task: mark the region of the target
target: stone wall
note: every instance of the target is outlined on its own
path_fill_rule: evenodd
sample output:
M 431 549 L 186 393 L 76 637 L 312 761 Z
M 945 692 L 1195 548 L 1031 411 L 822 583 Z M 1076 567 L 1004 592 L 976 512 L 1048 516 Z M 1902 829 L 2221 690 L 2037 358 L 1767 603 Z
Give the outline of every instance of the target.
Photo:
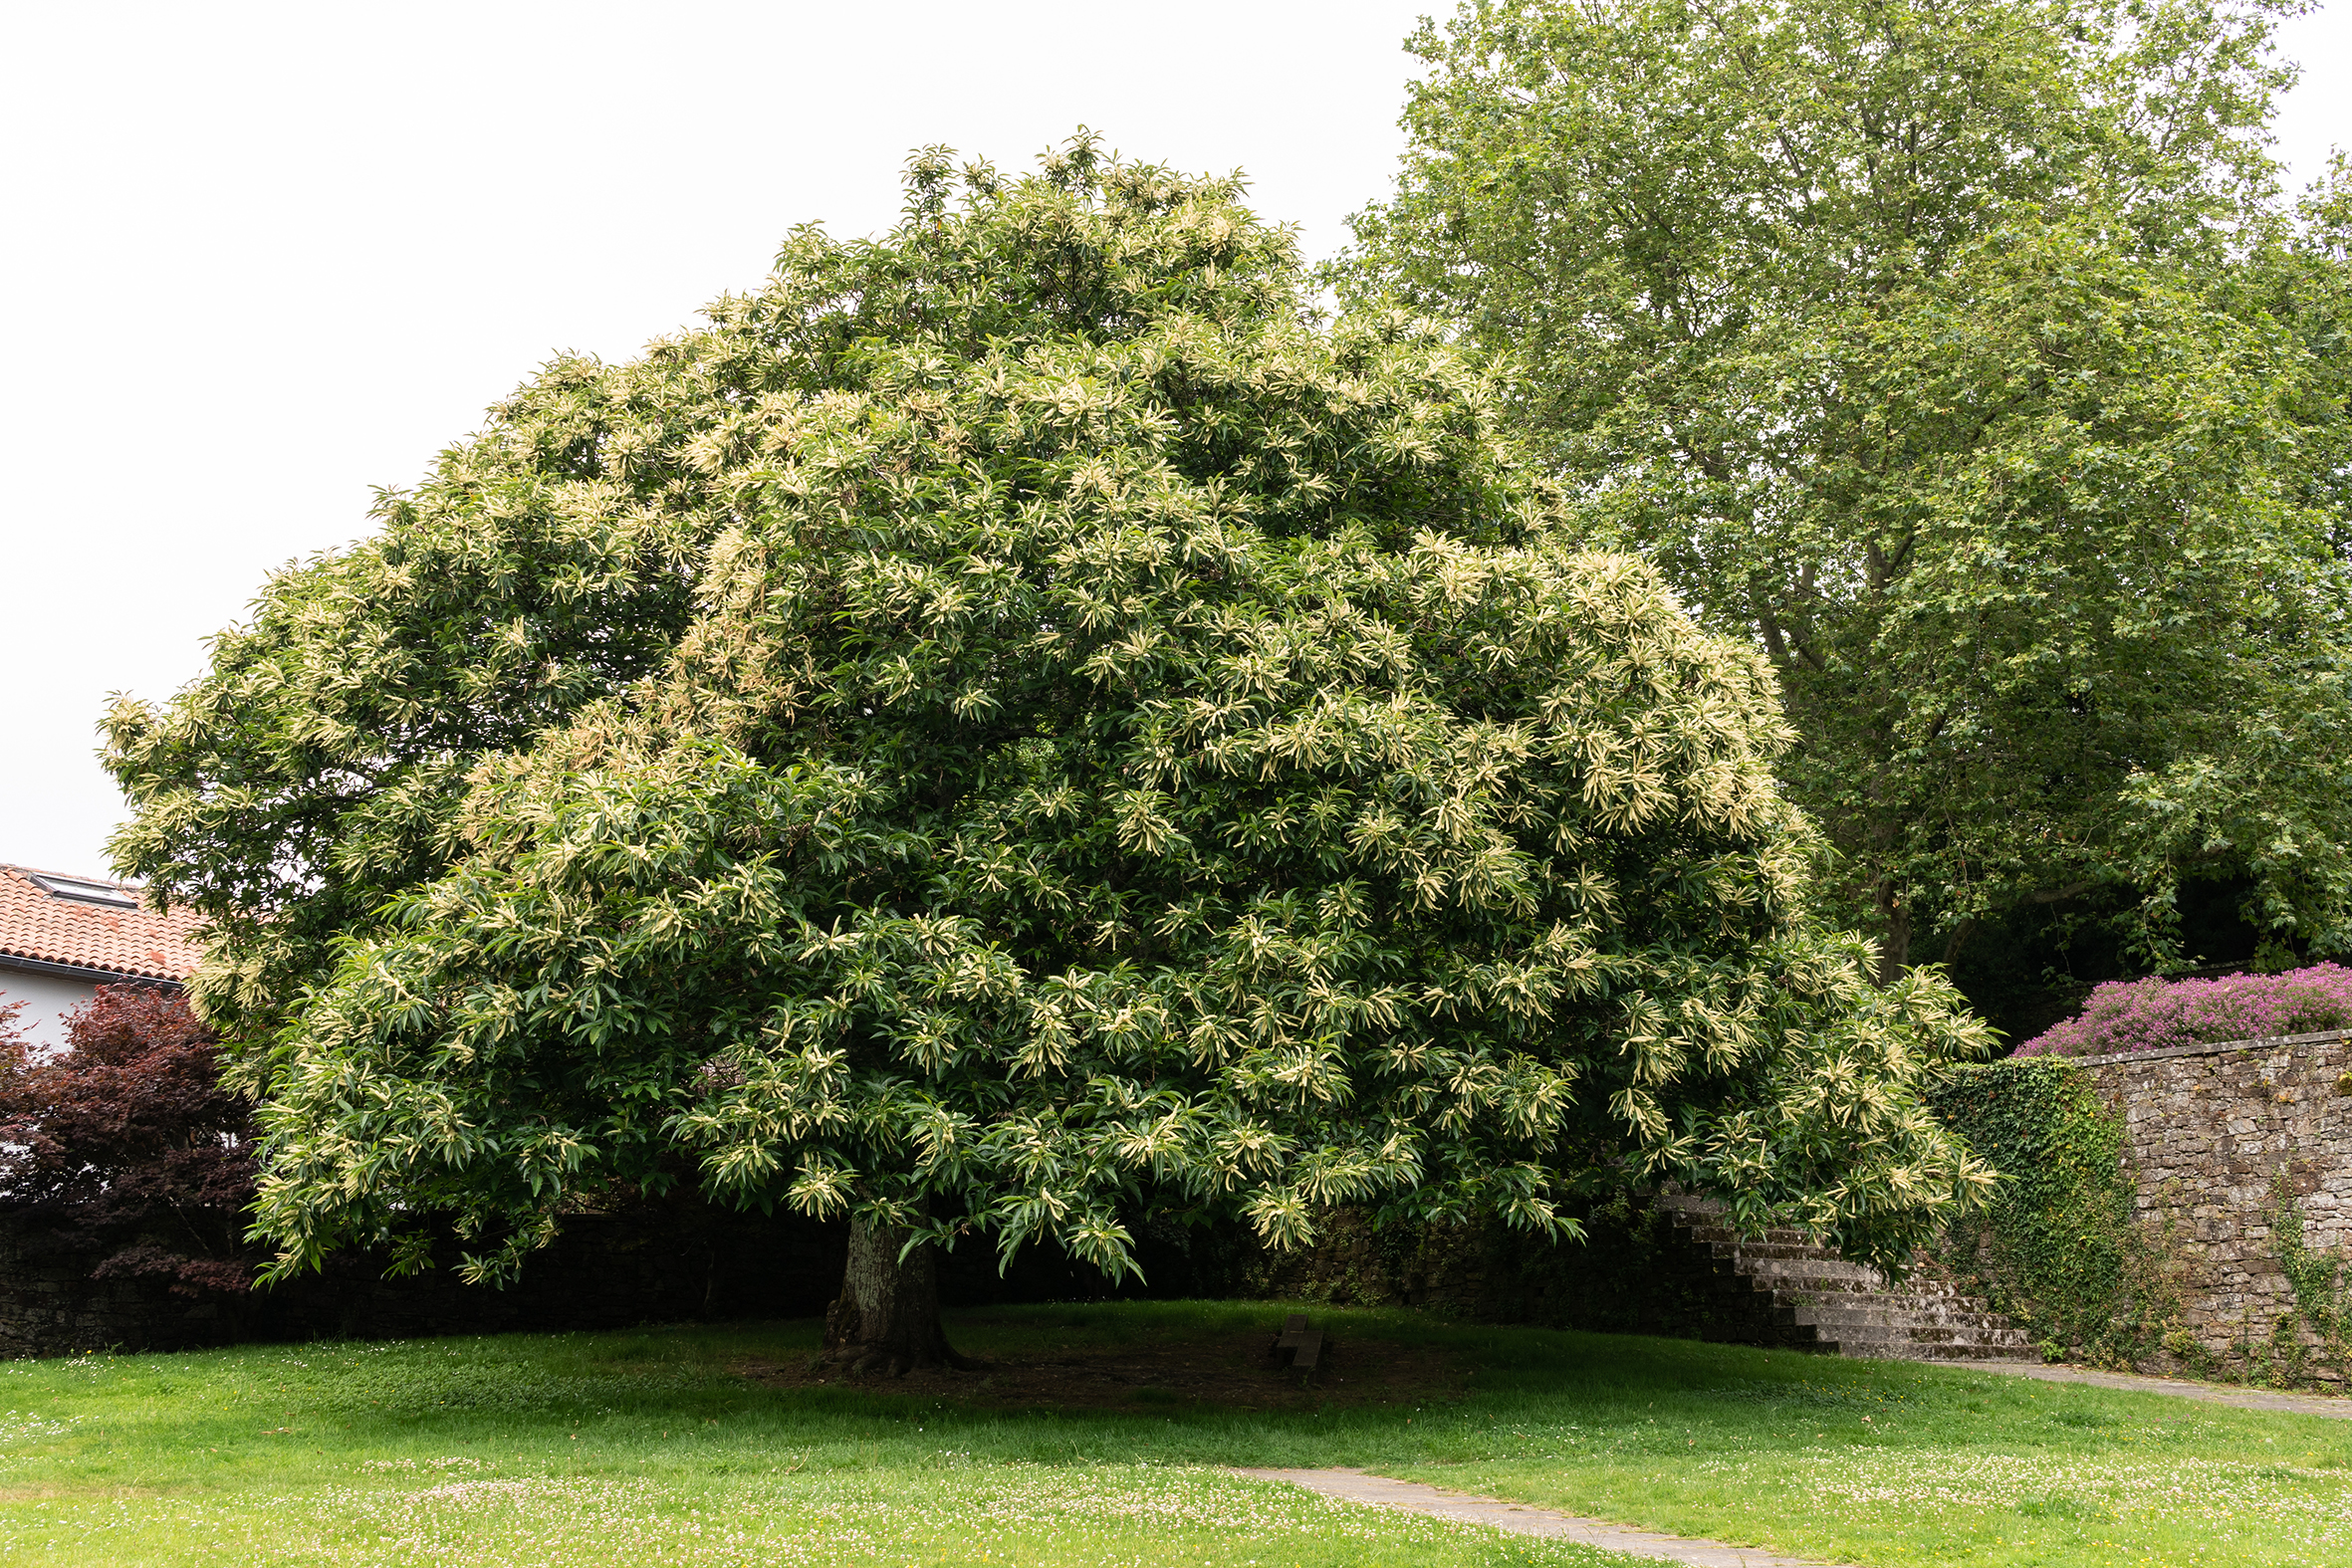
M 2314 1362 L 2305 1375 L 2341 1383 L 2343 1369 L 2320 1363 L 2321 1338 L 2299 1312 L 2273 1226 L 2281 1180 L 2303 1212 L 2303 1246 L 2338 1263 L 2352 1263 L 2352 1042 L 2342 1030 L 2321 1034 L 2076 1059 L 2092 1075 L 2101 1097 L 2124 1121 L 2139 1218 L 2178 1294 L 2166 1347 L 2181 1370 L 2234 1370 L 2298 1347 Z

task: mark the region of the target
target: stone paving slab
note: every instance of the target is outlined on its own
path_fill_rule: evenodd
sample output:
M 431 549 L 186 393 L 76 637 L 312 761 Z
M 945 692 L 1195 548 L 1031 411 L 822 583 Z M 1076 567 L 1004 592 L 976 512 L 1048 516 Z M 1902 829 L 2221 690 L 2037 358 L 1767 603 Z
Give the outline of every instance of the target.
M 1330 1497 L 1493 1527 L 1520 1534 L 1572 1541 L 1605 1550 L 1704 1568 L 1839 1568 L 1834 1565 L 1712 1541 L 1671 1536 L 1542 1508 L 1342 1468 L 1318 1469 L 1240 1469 L 1234 1473 L 1265 1480 L 1288 1483 Z
M 2254 1410 L 2292 1413 L 2352 1421 L 2352 1398 L 2285 1393 L 2024 1361 L 1980 1361 L 1965 1364 L 1967 1370 L 1983 1371 L 2049 1382 L 2081 1384 L 2164 1395 Z

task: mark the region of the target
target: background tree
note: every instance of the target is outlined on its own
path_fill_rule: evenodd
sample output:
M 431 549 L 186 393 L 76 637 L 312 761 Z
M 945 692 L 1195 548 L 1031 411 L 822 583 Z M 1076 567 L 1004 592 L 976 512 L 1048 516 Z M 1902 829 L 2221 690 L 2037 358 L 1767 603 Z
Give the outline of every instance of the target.
M 251 1285 L 253 1257 L 244 1243 L 245 1210 L 255 1194 L 249 1103 L 223 1089 L 214 1041 L 183 999 L 151 987 L 105 987 L 66 1017 L 67 1049 L 38 1053 L 0 1012 L 0 1215 L 54 1246 L 98 1254 L 92 1277 L 161 1277 L 175 1294 L 207 1299 L 241 1296 Z
M 1988 1178 L 1918 1107 L 1920 1074 L 1984 1041 L 1936 980 L 1872 989 L 1859 943 L 1820 926 L 1807 903 L 1808 828 L 1771 784 L 1783 731 L 1762 660 L 1694 625 L 1647 566 L 1565 543 L 1558 495 L 1499 438 L 1494 389 L 1472 360 L 1401 315 L 1319 328 L 1288 232 L 1260 224 L 1229 181 L 1104 160 L 1082 139 L 1028 179 L 917 159 L 903 226 L 873 244 L 796 233 L 766 286 L 628 366 L 556 365 L 413 497 L 388 498 L 378 538 L 280 577 L 204 678 L 163 709 L 120 708 L 111 756 L 137 808 L 120 860 L 216 921 L 195 994 L 222 1024 L 267 1136 L 257 1215 L 291 1269 L 353 1241 L 407 1244 L 424 1215 L 455 1214 L 477 1277 L 510 1271 L 579 1195 L 621 1180 L 658 1185 L 682 1149 L 717 1196 L 852 1218 L 850 1262 L 827 1342 L 862 1365 L 943 1359 L 927 1246 L 979 1231 L 1004 1249 L 1048 1239 L 1118 1274 L 1138 1209 L 1244 1216 L 1276 1245 L 1310 1238 L 1318 1205 L 1365 1202 L 1392 1219 L 1496 1214 L 1536 1232 L 1571 1232 L 1577 1196 L 1669 1179 L 1731 1195 L 1749 1220 L 1787 1206 L 1860 1255 L 1897 1258 Z
M 2265 55 L 2269 5 L 2083 5 L 2020 0 L 1843 0 L 1794 8 L 1736 0 L 1482 0 L 1413 42 L 1430 67 L 1406 111 L 1412 140 L 1395 197 L 1361 216 L 1346 289 L 1450 315 L 1529 367 L 1516 403 L 1570 486 L 1587 536 L 1645 554 L 1706 620 L 1766 652 L 1799 738 L 1780 774 L 1827 833 L 1844 910 L 1879 939 L 1883 979 L 1914 962 L 1996 961 L 2020 932 L 2049 944 L 2089 925 L 2122 935 L 2140 965 L 2223 957 L 2339 951 L 2352 939 L 2344 630 L 2341 258 L 2276 208 L 2262 128 L 2286 72 Z

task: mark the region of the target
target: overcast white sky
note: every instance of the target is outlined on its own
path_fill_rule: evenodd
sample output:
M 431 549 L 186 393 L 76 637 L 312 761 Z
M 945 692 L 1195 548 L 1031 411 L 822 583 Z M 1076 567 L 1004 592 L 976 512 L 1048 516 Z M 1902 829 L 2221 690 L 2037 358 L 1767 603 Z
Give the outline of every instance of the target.
M 97 872 L 120 803 L 92 755 L 108 693 L 163 697 L 201 669 L 204 637 L 238 617 L 272 566 L 361 535 L 373 487 L 403 484 L 556 348 L 625 356 L 723 291 L 755 285 L 787 228 L 812 218 L 846 236 L 887 226 L 907 149 L 936 141 L 1015 164 L 1087 123 L 1125 152 L 1194 169 L 1246 168 L 1262 212 L 1300 223 L 1311 255 L 1342 242 L 1345 215 L 1385 188 L 1400 141 L 1394 126 L 1410 65 L 1399 44 L 1433 0 L 1192 0 L 1178 7 L 1015 0 L 851 6 L 791 0 L 687 0 L 276 5 L 13 0 L 0 7 L 0 862 Z M 2282 151 L 2300 174 L 2352 139 L 2342 66 L 2352 58 L 2352 0 L 2287 25 L 2288 52 L 2308 68 L 2282 122 Z

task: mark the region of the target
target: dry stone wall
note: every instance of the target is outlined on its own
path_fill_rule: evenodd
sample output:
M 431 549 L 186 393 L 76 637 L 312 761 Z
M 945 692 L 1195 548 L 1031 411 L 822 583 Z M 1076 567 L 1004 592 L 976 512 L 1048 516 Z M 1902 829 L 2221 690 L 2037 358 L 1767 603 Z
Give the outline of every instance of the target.
M 2343 1030 L 2319 1034 L 2076 1059 L 2092 1075 L 2101 1098 L 2123 1121 L 2138 1218 L 2178 1295 L 2164 1347 L 2181 1370 L 2236 1370 L 2300 1350 L 2315 1381 L 2342 1383 L 2343 1368 L 2327 1363 L 2325 1337 L 2300 1305 L 2284 1264 L 2295 1243 L 2275 1230 L 2282 1189 L 2301 1213 L 2301 1248 L 2320 1262 L 2318 1273 L 2352 1262 L 2352 1042 Z M 2352 1284 L 2340 1266 L 2335 1269 L 2339 1323 Z

